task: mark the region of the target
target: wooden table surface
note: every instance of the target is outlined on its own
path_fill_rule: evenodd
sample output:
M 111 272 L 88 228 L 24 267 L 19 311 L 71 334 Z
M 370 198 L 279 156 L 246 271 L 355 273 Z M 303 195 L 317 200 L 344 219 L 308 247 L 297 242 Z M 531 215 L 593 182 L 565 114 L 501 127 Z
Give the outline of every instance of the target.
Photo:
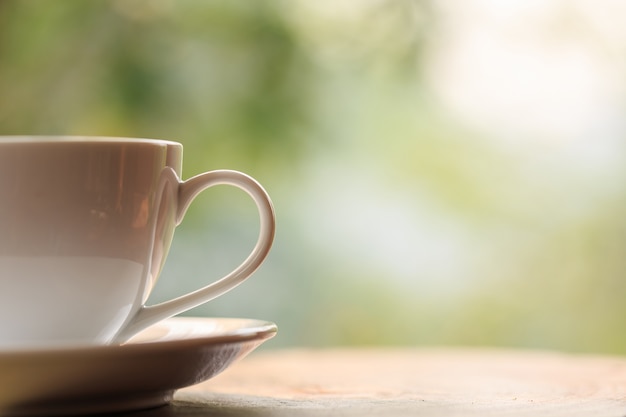
M 254 353 L 215 378 L 196 386 L 178 391 L 171 406 L 124 415 L 138 417 L 223 416 L 387 416 L 591 416 L 626 417 L 626 358 L 549 352 L 488 349 L 438 349 L 384 349 L 272 350 Z

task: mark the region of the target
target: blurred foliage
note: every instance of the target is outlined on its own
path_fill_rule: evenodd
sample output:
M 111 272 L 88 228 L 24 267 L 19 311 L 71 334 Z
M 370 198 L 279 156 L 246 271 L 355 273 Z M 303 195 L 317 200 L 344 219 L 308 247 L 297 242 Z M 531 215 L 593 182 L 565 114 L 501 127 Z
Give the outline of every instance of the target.
M 276 245 L 265 266 L 244 286 L 188 314 L 262 317 L 277 321 L 282 331 L 273 346 L 348 344 L 487 344 L 626 353 L 626 339 L 621 331 L 626 315 L 622 300 L 626 290 L 626 219 L 626 174 L 621 167 L 603 177 L 571 158 L 572 147 L 506 146 L 456 118 L 433 88 L 432 60 L 446 45 L 444 17 L 431 0 L 370 0 L 362 2 L 250 0 L 108 0 L 72 1 L 0 0 L 0 134 L 46 134 L 154 137 L 181 141 L 185 146 L 185 177 L 214 168 L 241 169 L 261 180 L 275 200 L 279 223 Z M 222 191 L 222 204 L 201 197 L 178 232 L 154 301 L 195 288 L 207 278 L 195 275 L 206 270 L 210 276 L 230 270 L 246 253 L 255 237 L 254 213 L 245 197 Z M 619 156 L 624 147 L 617 141 L 610 153 Z M 575 20 L 566 30 L 576 32 Z
M 242 160 L 247 164 L 273 164 L 278 169 L 295 169 L 298 158 L 306 151 L 314 122 L 311 107 L 315 105 L 316 86 L 321 71 L 286 16 L 281 3 L 268 1 L 252 2 L 242 0 L 230 1 L 124 1 L 96 0 L 79 4 L 69 1 L 47 3 L 25 0 L 3 0 L 0 4 L 2 24 L 0 28 L 0 85 L 4 98 L 0 104 L 0 126 L 4 134 L 64 134 L 157 137 L 181 140 L 195 151 L 185 159 L 190 172 L 200 171 L 209 163 L 237 164 Z M 343 48 L 360 48 L 359 61 L 373 61 L 375 52 L 364 49 L 365 43 L 352 38 Z M 410 54 L 416 49 L 406 46 L 406 53 L 397 58 L 410 63 Z M 381 39 L 375 47 L 384 48 L 386 39 Z M 370 19 L 376 19 L 380 11 L 372 10 Z
M 209 163 L 232 163 L 241 158 L 258 164 L 267 161 L 288 163 L 290 158 L 273 158 L 274 153 L 297 154 L 302 146 L 303 137 L 299 132 L 307 123 L 307 99 L 302 87 L 307 85 L 308 69 L 288 27 L 273 10 L 274 6 L 267 2 L 221 1 L 209 2 L 189 1 L 178 4 L 157 1 L 146 7 L 147 2 L 95 1 L 76 3 L 69 1 L 50 3 L 8 0 L 2 2 L 2 12 L 0 78 L 4 98 L 0 110 L 2 131 L 6 133 L 41 134 L 72 134 L 180 138 L 194 150 L 186 161 L 195 171 Z

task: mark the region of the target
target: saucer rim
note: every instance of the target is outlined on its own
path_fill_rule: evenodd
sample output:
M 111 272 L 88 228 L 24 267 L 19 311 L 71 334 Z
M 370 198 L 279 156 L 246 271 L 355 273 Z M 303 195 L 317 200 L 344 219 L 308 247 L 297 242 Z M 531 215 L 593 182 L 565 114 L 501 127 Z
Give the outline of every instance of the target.
M 276 334 L 278 328 L 274 323 L 262 320 L 208 317 L 185 317 L 166 319 L 150 327 L 157 332 L 150 333 L 144 338 L 121 345 L 97 345 L 67 349 L 0 352 L 0 383 L 12 385 L 9 389 L 0 391 L 0 415 L 17 417 L 52 416 L 81 416 L 87 414 L 109 415 L 115 413 L 138 411 L 168 404 L 177 390 L 211 379 L 246 356 Z
M 220 321 L 243 322 L 241 327 L 226 331 L 217 331 L 213 334 L 201 334 L 165 340 L 150 340 L 133 342 L 133 340 L 120 344 L 88 345 L 73 345 L 38 347 L 24 347 L 4 349 L 0 349 L 0 359 L 47 355 L 64 355 L 80 353 L 82 355 L 91 355 L 118 353 L 123 354 L 135 351 L 144 353 L 150 351 L 168 350 L 175 346 L 179 348 L 228 344 L 233 343 L 242 343 L 250 341 L 263 341 L 274 337 L 279 329 L 274 322 L 259 319 L 219 317 L 185 316 L 175 316 L 161 321 L 149 327 L 155 327 L 167 325 L 175 326 L 176 322 L 211 321 Z

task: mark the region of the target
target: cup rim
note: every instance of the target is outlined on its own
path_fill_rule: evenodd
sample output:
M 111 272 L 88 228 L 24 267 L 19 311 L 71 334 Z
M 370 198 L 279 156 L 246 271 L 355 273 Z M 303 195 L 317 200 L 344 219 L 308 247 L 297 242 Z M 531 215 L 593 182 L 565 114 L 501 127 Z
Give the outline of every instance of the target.
M 151 144 L 157 144 L 175 146 L 182 146 L 181 143 L 169 140 L 147 138 L 125 137 L 103 136 L 58 135 L 0 135 L 0 145 L 5 144 L 31 143 L 36 144 L 52 144 L 75 143 L 94 143 L 104 144 L 109 143 Z

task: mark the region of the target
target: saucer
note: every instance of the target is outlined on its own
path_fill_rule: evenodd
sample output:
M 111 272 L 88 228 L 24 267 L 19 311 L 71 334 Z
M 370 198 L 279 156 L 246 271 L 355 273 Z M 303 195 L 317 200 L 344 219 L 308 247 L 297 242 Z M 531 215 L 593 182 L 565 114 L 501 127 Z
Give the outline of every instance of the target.
M 53 415 L 60 416 L 128 411 L 154 407 L 169 403 L 176 390 L 204 381 L 218 374 L 276 334 L 276 325 L 270 322 L 245 319 L 175 317 L 163 321 L 142 332 L 122 346 L 97 346 L 60 349 L 17 351 L 0 351 L 0 416 Z

